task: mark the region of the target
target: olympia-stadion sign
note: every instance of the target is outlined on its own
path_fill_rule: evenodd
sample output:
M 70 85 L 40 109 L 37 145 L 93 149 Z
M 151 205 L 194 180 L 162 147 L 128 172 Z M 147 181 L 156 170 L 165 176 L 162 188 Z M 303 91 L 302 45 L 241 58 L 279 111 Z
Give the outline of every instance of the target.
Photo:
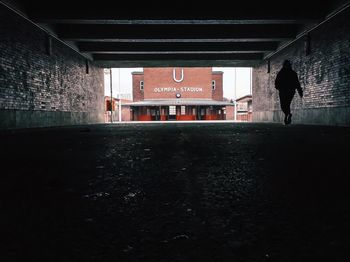
M 170 93 L 177 92 L 203 92 L 203 88 L 199 87 L 182 87 L 178 88 L 172 87 L 158 87 L 154 88 L 154 90 L 155 93 L 170 92 Z
M 168 92 L 172 92 L 170 93 L 177 92 L 203 92 L 203 88 L 199 87 L 178 87 L 180 88 L 172 87 L 158 87 L 154 88 L 154 90 L 155 93 Z M 177 83 L 179 83 L 183 81 L 184 79 L 184 72 L 182 68 L 181 70 L 181 74 L 180 78 L 177 78 L 176 75 L 176 71 L 174 67 L 173 72 L 173 80 Z

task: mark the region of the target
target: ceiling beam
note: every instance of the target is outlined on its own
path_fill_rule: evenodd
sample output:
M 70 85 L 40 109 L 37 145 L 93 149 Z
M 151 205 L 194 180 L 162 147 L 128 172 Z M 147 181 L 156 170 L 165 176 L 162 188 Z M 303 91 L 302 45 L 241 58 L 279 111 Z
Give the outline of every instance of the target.
M 83 19 L 53 18 L 38 18 L 34 21 L 38 23 L 61 24 L 73 24 L 100 25 L 242 25 L 246 24 L 248 25 L 279 24 L 303 24 L 314 23 L 319 21 L 319 19 L 313 18 L 308 18 L 296 17 L 287 19 L 288 18 L 252 19 L 228 19 L 224 20 L 220 19 L 212 20 L 210 19 L 206 20 L 196 19 L 198 20 L 188 19 L 177 20 L 175 19 L 171 20 L 155 19 L 139 19 L 131 20 L 109 19 L 92 19 L 87 18 Z
M 180 60 L 184 61 L 189 60 L 262 60 L 263 56 L 261 53 L 255 53 L 233 54 L 212 54 L 202 53 L 200 54 L 127 54 L 129 55 L 123 54 L 118 55 L 112 54 L 93 54 L 94 61 L 117 61 L 130 60 L 128 61 L 136 60 L 140 61 L 145 60 Z
M 91 54 L 109 54 L 114 55 L 112 54 L 121 55 L 149 55 L 147 54 L 154 55 L 159 54 L 163 55 L 174 54 L 178 55 L 195 54 L 247 54 L 266 53 L 262 51 L 111 51 L 107 52 L 103 51 L 94 51 L 96 52 L 91 52 Z
M 295 38 L 292 37 L 286 37 L 252 38 L 220 38 L 200 39 L 196 38 L 176 39 L 177 38 L 171 39 L 148 39 L 142 38 L 138 39 L 132 38 L 114 38 L 110 39 L 102 38 L 78 38 L 62 38 L 66 41 L 71 41 L 83 43 L 83 42 L 98 43 L 110 42 L 119 43 L 156 43 L 160 44 L 165 43 L 242 43 L 253 42 L 251 43 L 258 42 L 278 42 L 287 41 Z
M 110 53 L 133 52 L 202 52 L 206 51 L 211 52 L 261 52 L 273 51 L 276 50 L 278 46 L 278 42 L 247 42 L 225 43 L 227 42 L 219 43 L 208 42 L 192 43 L 131 43 L 100 42 L 80 42 L 79 45 L 79 50 L 82 52 L 101 53 Z
M 101 67 L 106 68 L 131 68 L 138 67 L 136 68 L 143 67 L 201 67 L 199 66 L 208 67 L 253 67 L 257 65 L 262 62 L 259 60 L 185 60 L 187 61 L 179 60 L 115 60 L 101 61 L 102 60 L 94 62 L 94 64 Z
M 292 20 L 319 19 L 323 16 L 327 0 L 322 1 L 322 3 L 318 0 L 296 0 L 282 3 L 280 0 L 268 0 L 264 1 L 258 0 L 242 1 L 229 3 L 223 2 L 217 3 L 201 1 L 183 0 L 178 0 L 174 2 L 167 2 L 163 0 L 141 1 L 118 1 L 117 5 L 114 1 L 106 1 L 99 3 L 88 3 L 85 1 L 74 1 L 74 6 L 71 0 L 62 0 L 58 1 L 24 1 L 31 17 L 37 21 L 43 21 L 52 19 L 57 21 L 62 20 L 81 20 L 89 21 L 93 20 L 98 21 L 102 20 L 106 21 L 123 20 L 243 20 Z
M 294 38 L 297 32 L 297 26 L 293 25 L 59 25 L 57 28 L 57 33 L 62 39 L 66 39 L 78 41 L 89 40 L 109 41 L 120 39 L 161 39 L 165 40 L 170 39 L 196 39 L 200 40 L 209 39 L 271 39 Z

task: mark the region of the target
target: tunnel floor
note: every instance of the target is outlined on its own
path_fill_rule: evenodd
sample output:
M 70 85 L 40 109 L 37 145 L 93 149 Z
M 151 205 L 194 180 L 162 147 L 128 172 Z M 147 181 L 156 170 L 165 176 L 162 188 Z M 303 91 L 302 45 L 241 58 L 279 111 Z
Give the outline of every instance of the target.
M 241 123 L 209 124 L 161 124 L 101 125 L 0 131 L 1 157 L 1 261 L 218 261 L 350 261 L 350 197 L 350 173 L 348 151 L 350 147 L 350 128 L 317 126 Z

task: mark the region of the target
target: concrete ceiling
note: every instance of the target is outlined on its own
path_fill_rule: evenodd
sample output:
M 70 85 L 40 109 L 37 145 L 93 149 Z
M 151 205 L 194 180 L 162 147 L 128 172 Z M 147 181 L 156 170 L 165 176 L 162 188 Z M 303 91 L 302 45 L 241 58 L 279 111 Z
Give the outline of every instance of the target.
M 62 0 L 51 1 L 8 1 L 21 10 L 29 19 L 49 31 L 63 41 L 74 47 L 80 52 L 102 66 L 107 67 L 184 66 L 253 66 L 267 58 L 287 43 L 294 40 L 309 28 L 323 21 L 327 15 L 344 1 L 324 1 L 314 0 L 302 1 L 298 0 L 292 1 L 242 1 L 238 4 L 234 1 L 212 1 L 208 3 L 204 1 L 154 1 L 150 0 L 141 2 L 129 1 L 104 1 L 98 2 L 86 1 L 82 2 Z

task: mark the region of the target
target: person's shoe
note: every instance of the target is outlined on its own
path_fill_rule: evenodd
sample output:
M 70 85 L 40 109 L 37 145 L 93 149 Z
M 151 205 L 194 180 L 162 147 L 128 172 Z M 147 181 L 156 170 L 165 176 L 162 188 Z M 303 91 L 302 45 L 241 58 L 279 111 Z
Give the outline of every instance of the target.
M 285 115 L 284 120 L 284 124 L 287 125 L 288 123 L 288 115 Z
M 289 115 L 288 113 L 287 120 L 287 124 L 290 124 L 291 123 L 291 119 L 292 115 L 291 112 Z

